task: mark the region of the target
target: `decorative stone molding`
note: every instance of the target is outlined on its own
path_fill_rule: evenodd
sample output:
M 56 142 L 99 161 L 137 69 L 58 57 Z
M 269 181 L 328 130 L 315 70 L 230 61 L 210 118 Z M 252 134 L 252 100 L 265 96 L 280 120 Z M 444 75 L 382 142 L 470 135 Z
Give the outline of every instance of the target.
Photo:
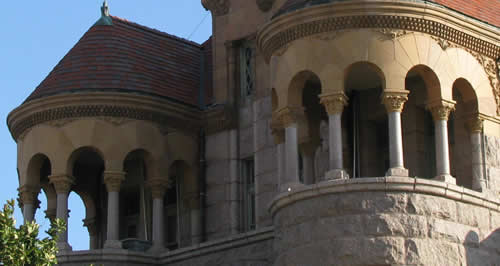
M 270 127 L 271 127 L 271 132 L 273 136 L 274 140 L 276 144 L 280 144 L 284 143 L 285 139 L 285 132 L 281 122 L 277 116 L 277 113 L 273 113 L 273 115 Z
M 386 109 L 388 113 L 394 112 L 398 112 L 400 113 L 403 111 L 404 105 L 408 98 L 409 91 L 403 90 L 385 90 L 382 95 L 382 102 L 385 106 Z
M 286 107 L 279 110 L 278 111 L 277 116 L 283 128 L 287 128 L 288 127 L 292 124 L 297 123 L 303 118 L 304 113 L 303 108 L 299 107 Z
M 466 123 L 467 127 L 468 128 L 470 133 L 481 133 L 483 129 L 483 125 L 484 119 L 483 119 L 479 116 L 475 116 L 473 117 L 468 119 Z
M 261 11 L 264 12 L 265 12 L 269 11 L 272 7 L 275 1 L 276 0 L 256 0 L 256 3 Z
M 229 12 L 230 6 L 230 1 L 228 0 L 201 0 L 202 4 L 204 8 L 211 11 L 214 15 L 215 16 L 220 16 L 225 15 Z
M 345 94 L 344 92 L 332 92 L 334 93 L 321 94 L 320 97 L 320 103 L 324 105 L 327 112 L 330 115 L 341 113 L 342 113 L 345 106 L 347 106 L 348 102 L 348 98 Z
M 38 195 L 40 191 L 40 188 L 36 186 L 28 185 L 24 185 L 19 188 L 18 187 L 20 201 L 24 204 L 36 204 L 38 200 Z
M 162 178 L 152 178 L 148 181 L 147 185 L 150 187 L 152 194 L 152 198 L 155 199 L 163 199 L 167 189 L 170 185 L 170 183 L 168 179 Z
M 500 54 L 500 44 L 493 42 L 489 42 L 437 21 L 421 17 L 415 17 L 396 15 L 352 15 L 340 16 L 338 13 L 329 17 L 324 15 L 319 19 L 312 21 L 297 19 L 300 23 L 286 27 L 282 30 L 277 30 L 273 27 L 273 21 L 269 24 L 260 32 L 258 37 L 259 45 L 267 60 L 279 50 L 286 45 L 296 40 L 323 33 L 332 32 L 341 30 L 365 28 L 377 28 L 378 31 L 393 38 L 398 38 L 409 32 L 419 32 L 428 34 L 441 39 L 445 46 L 444 42 L 452 42 L 491 58 L 497 58 Z M 285 16 L 293 16 L 297 13 L 291 13 Z M 374 12 L 379 11 L 373 6 Z M 422 13 L 425 14 L 425 9 L 422 9 Z M 341 4 L 336 2 L 334 5 Z
M 75 178 L 65 174 L 62 174 L 58 175 L 52 175 L 48 177 L 51 184 L 53 184 L 57 194 L 67 194 L 71 191 L 71 187 L 75 182 Z
M 103 174 L 103 180 L 106 186 L 107 191 L 110 192 L 119 192 L 122 181 L 124 181 L 126 173 L 121 171 L 105 171 Z
M 380 29 L 376 29 L 375 31 L 384 35 L 386 39 L 391 40 L 396 40 L 401 37 L 410 33 L 405 30 L 402 30 L 390 28 L 382 28 Z
M 88 230 L 90 236 L 96 236 L 98 232 L 98 228 L 97 221 L 95 217 L 90 217 L 92 218 L 87 218 L 82 220 L 83 224 L 83 226 L 87 227 L 87 231 Z
M 455 104 L 457 104 L 453 101 L 441 100 L 440 100 L 433 102 L 429 103 L 427 107 L 428 109 L 432 114 L 434 121 L 437 121 L 442 120 L 447 121 L 451 112 L 455 110 Z

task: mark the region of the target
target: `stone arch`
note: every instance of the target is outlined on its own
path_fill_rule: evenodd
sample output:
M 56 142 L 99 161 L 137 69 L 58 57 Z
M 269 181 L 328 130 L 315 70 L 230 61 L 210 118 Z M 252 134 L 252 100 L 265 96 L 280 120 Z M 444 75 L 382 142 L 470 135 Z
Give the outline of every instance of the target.
M 418 75 L 424 81 L 426 89 L 427 97 L 428 101 L 435 101 L 443 99 L 440 80 L 434 71 L 429 67 L 425 65 L 417 65 L 408 70 L 407 76 L 413 76 Z
M 144 177 L 144 181 L 148 180 L 152 178 L 158 177 L 157 174 L 158 173 L 156 164 L 155 160 L 153 156 L 149 151 L 142 149 L 135 149 L 137 150 L 130 151 L 127 155 L 123 161 L 123 168 L 124 172 L 128 173 L 128 171 L 126 163 L 132 160 L 137 160 L 141 161 L 144 165 L 144 170 L 145 172 Z
M 43 183 L 48 183 L 48 176 L 51 175 L 52 169 L 51 161 L 48 156 L 42 153 L 38 153 L 31 157 L 28 163 L 26 171 L 26 175 L 25 180 L 20 184 L 22 185 L 26 184 L 38 187 Z
M 97 148 L 93 146 L 86 146 L 75 149 L 67 159 L 66 172 L 69 175 L 74 176 L 74 172 L 75 170 L 74 168 L 75 164 L 80 158 L 81 156 L 98 157 L 94 159 L 101 160 L 104 168 L 103 171 L 106 167 L 105 162 L 107 161 L 106 160 L 103 153 Z
M 288 87 L 288 91 L 286 99 L 286 106 L 291 107 L 301 107 L 303 104 L 303 95 L 304 91 L 303 91 L 306 86 L 308 82 L 318 83 L 321 88 L 321 82 L 319 78 L 315 73 L 308 70 L 304 70 L 299 72 L 292 77 L 289 83 Z
M 355 62 L 345 68 L 344 72 L 343 83 L 343 90 L 364 88 L 380 86 L 384 91 L 386 88 L 386 79 L 384 74 L 382 70 L 375 64 L 371 62 L 367 61 L 358 61 L 360 62 Z M 358 78 L 353 78 L 353 76 L 356 77 L 362 76 L 362 79 Z

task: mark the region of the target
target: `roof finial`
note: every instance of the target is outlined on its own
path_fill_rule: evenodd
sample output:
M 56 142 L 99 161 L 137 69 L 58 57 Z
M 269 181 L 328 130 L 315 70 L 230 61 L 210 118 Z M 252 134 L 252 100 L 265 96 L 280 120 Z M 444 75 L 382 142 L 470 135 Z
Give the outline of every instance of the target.
M 101 14 L 104 18 L 104 16 L 109 17 L 109 8 L 106 0 L 104 0 L 103 4 L 101 8 Z

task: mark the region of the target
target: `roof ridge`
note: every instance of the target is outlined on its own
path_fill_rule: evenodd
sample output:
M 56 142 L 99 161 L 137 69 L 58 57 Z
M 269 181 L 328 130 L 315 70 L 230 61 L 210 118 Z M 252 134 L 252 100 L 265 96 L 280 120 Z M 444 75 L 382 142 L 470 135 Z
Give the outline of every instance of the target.
M 190 45 L 195 46 L 198 48 L 201 48 L 201 44 L 198 43 L 184 38 L 180 37 L 161 31 L 157 29 L 152 28 L 133 22 L 123 18 L 117 17 L 119 16 L 109 15 L 112 19 L 139 29 L 147 31 L 151 33 L 157 34 L 157 35 L 168 38 L 185 43 Z

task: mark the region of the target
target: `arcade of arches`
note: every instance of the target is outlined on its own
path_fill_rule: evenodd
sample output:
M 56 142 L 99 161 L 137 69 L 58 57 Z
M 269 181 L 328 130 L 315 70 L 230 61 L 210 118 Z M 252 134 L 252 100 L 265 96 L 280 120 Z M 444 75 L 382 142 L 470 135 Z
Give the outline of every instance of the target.
M 273 118 L 272 127 L 278 149 L 280 191 L 291 191 L 297 186 L 319 182 L 324 180 L 366 177 L 395 176 L 430 178 L 459 185 L 482 192 L 489 186 L 480 165 L 482 161 L 481 142 L 484 124 L 496 125 L 496 104 L 490 83 L 483 67 L 472 54 L 460 47 L 444 48 L 433 38 L 420 32 L 388 35 L 378 30 L 362 29 L 354 31 L 345 31 L 323 36 L 314 36 L 293 41 L 271 56 Z M 350 47 L 351 51 L 346 51 L 341 47 Z
M 133 121 L 117 126 L 102 120 L 82 119 L 58 127 L 43 125 L 36 127 L 22 139 L 20 147 L 27 156 L 20 160 L 20 197 L 23 207 L 23 214 L 27 222 L 33 220 L 36 212 L 39 192 L 43 191 L 47 199 L 46 217 L 50 219 L 59 218 L 68 220 L 68 195 L 74 191 L 81 199 L 85 207 L 85 218 L 82 224 L 88 228 L 90 249 L 119 248 L 125 245 L 127 239 L 137 241 L 152 242 L 154 250 L 173 249 L 198 243 L 200 239 L 200 210 L 196 158 L 197 143 L 195 138 L 179 132 L 173 132 L 165 136 L 153 124 L 142 121 Z M 105 146 L 96 138 L 92 139 L 92 135 L 97 136 L 104 132 L 115 135 L 114 141 Z M 58 245 L 61 250 L 71 250 L 66 232 L 61 234 Z M 36 139 L 37 134 L 45 135 L 45 141 L 41 142 Z M 73 143 L 61 141 L 65 139 Z

